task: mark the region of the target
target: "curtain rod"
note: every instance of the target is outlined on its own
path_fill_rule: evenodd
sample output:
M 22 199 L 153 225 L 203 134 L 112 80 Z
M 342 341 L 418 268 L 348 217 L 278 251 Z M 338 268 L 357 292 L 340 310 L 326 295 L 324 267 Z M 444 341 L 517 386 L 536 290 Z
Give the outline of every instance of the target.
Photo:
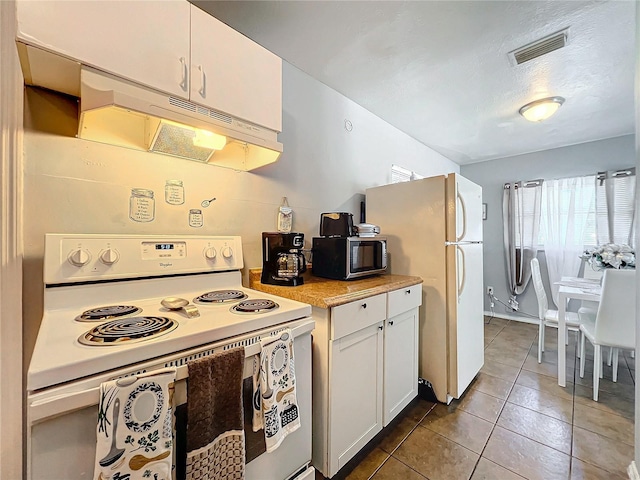
M 628 176 L 636 175 L 635 174 L 635 168 L 628 168 L 630 169 L 625 169 L 621 170 L 613 171 L 610 173 L 611 177 Z M 608 172 L 598 172 L 597 174 L 597 178 L 599 179 L 606 178 L 606 176 Z
M 592 176 L 601 181 L 605 179 L 608 172 L 598 172 L 594 174 L 580 175 L 576 175 L 564 177 L 554 178 L 551 180 L 561 180 L 567 178 L 575 178 L 588 177 Z M 636 174 L 636 170 L 635 166 L 630 168 L 624 169 L 611 171 L 611 177 L 632 176 Z M 503 188 L 508 189 L 512 183 L 521 183 L 523 187 L 528 187 L 541 185 L 544 181 L 544 179 L 538 179 L 536 180 L 532 180 L 526 181 L 505 183 Z
M 544 181 L 543 179 L 537 179 L 535 180 L 523 181 L 517 182 L 505 183 L 504 185 L 504 189 L 508 189 L 511 188 L 512 183 L 516 184 L 515 185 L 515 188 L 518 188 L 518 184 L 521 184 L 521 187 L 528 188 L 528 187 L 541 186 Z
M 596 176 L 596 180 L 598 181 L 600 186 L 602 186 L 610 173 L 610 178 L 626 177 L 635 176 L 635 167 L 632 168 L 614 171 L 606 172 L 608 171 L 598 172 Z

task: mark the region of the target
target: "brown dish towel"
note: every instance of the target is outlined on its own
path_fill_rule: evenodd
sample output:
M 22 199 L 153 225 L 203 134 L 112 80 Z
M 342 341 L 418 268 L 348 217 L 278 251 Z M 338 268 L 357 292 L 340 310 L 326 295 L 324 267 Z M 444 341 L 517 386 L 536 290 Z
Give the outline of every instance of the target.
M 245 448 L 242 396 L 244 361 L 244 346 L 224 352 L 218 353 L 206 358 L 188 363 L 187 400 L 187 447 L 186 480 L 244 480 Z

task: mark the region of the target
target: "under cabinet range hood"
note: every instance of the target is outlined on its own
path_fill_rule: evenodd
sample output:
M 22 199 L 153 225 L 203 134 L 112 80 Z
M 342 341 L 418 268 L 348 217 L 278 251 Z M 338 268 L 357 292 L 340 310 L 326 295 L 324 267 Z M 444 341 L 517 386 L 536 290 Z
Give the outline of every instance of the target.
M 80 80 L 80 118 L 78 134 L 79 138 L 115 145 L 158 153 L 246 171 L 275 162 L 279 157 L 283 149 L 277 138 L 277 132 L 230 116 L 221 112 L 169 95 L 142 86 L 82 65 Z

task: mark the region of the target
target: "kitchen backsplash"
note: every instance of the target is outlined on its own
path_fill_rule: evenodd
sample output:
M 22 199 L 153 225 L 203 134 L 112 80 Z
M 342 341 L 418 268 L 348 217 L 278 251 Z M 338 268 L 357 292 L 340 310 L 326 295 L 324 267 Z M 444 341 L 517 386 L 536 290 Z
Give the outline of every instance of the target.
M 25 200 L 24 204 L 25 250 L 24 294 L 34 302 L 25 302 L 25 328 L 26 360 L 30 354 L 42 313 L 42 260 L 44 249 L 44 234 L 54 232 L 242 235 L 245 269 L 261 266 L 261 231 L 275 231 L 278 208 L 284 195 L 293 209 L 293 231 L 305 233 L 305 247 L 310 248 L 312 237 L 318 234 L 320 212 L 349 210 L 357 219 L 366 187 L 389 183 L 391 163 L 397 163 L 427 176 L 460 170 L 457 165 L 376 117 L 353 102 L 285 63 L 283 91 L 283 133 L 279 137 L 285 148 L 279 162 L 252 172 L 241 172 L 191 161 L 80 140 L 74 137 L 77 127 L 77 105 L 75 99 L 33 88 L 27 88 L 25 107 Z M 345 118 L 351 122 L 351 130 L 345 129 Z

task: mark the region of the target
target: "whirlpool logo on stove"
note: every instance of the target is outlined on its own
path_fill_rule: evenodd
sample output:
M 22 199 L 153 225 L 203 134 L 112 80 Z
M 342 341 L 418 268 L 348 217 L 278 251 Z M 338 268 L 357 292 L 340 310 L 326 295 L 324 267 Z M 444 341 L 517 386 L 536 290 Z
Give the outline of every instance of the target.
M 171 267 L 174 265 L 171 263 L 165 263 L 161 262 L 160 261 L 159 266 L 165 268 Z

